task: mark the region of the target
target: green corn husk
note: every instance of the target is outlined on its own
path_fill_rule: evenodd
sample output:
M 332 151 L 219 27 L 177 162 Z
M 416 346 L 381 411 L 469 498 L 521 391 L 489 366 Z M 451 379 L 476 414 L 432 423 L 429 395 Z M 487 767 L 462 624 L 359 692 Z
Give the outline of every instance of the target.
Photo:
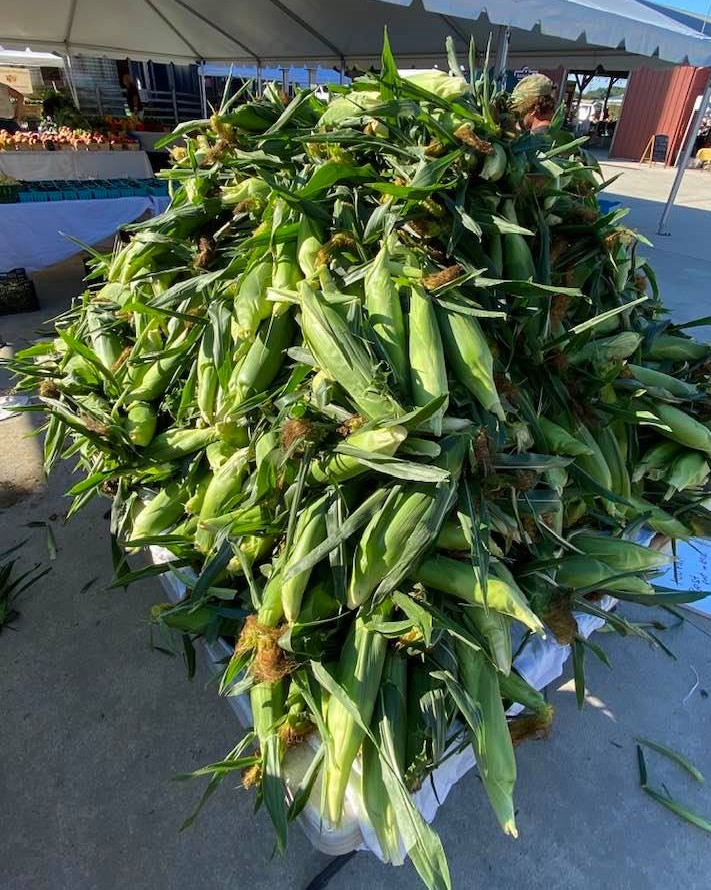
M 678 491 L 699 488 L 704 485 L 708 478 L 711 470 L 707 461 L 701 454 L 692 452 L 677 457 L 672 464 L 670 473 L 664 478 L 668 485 L 668 489 L 664 499 L 668 500 Z
M 685 446 L 711 455 L 711 430 L 691 417 L 687 413 L 668 404 L 657 402 L 654 406 L 654 412 L 658 418 L 668 429 L 657 428 L 659 433 Z
M 374 829 L 385 861 L 397 865 L 403 864 L 403 842 L 392 803 L 386 793 L 383 778 L 383 770 L 378 749 L 371 739 L 367 737 L 363 740 L 361 793 L 365 810 Z M 381 739 L 380 724 L 385 716 L 394 733 L 394 749 L 398 766 L 404 773 L 407 741 L 407 658 L 388 650 L 384 666 L 380 693 L 373 717 L 371 727 L 377 742 Z
M 284 360 L 284 351 L 290 342 L 293 330 L 293 320 L 290 312 L 275 312 L 271 318 L 263 322 L 251 346 L 239 368 L 237 379 L 236 406 L 253 395 L 264 391 L 273 381 L 281 370 Z
M 478 570 L 470 564 L 440 556 L 434 556 L 424 560 L 414 574 L 414 578 L 425 586 L 458 598 L 462 601 L 484 608 L 488 608 L 520 621 L 536 633 L 543 633 L 543 626 L 540 620 L 531 610 L 520 591 L 501 579 L 490 576 L 487 580 L 485 598 Z
M 144 451 L 144 455 L 147 459 L 158 462 L 178 460 L 201 450 L 211 443 L 216 441 L 219 437 L 216 428 L 206 428 L 202 429 L 171 429 L 164 432 L 155 437 Z
M 153 439 L 157 426 L 157 413 L 151 405 L 145 402 L 138 402 L 131 405 L 128 410 L 125 425 L 128 437 L 133 444 L 140 447 L 147 447 Z
M 508 157 L 505 149 L 499 142 L 493 142 L 491 151 L 485 158 L 481 169 L 479 173 L 480 177 L 491 182 L 497 182 L 505 175 L 508 164 Z
M 329 483 L 340 484 L 367 472 L 367 467 L 355 457 L 346 454 L 332 453 L 311 462 L 307 479 L 310 484 L 317 485 Z M 351 434 L 343 440 L 343 444 L 373 454 L 392 456 L 407 437 L 407 430 L 401 426 L 396 425 L 381 429 L 365 430 Z
M 707 345 L 686 337 L 663 334 L 658 334 L 645 350 L 645 359 L 655 361 L 684 361 L 693 362 L 700 361 L 708 357 L 711 351 Z
M 195 547 L 202 552 L 209 552 L 215 536 L 204 527 L 204 523 L 208 520 L 221 515 L 232 509 L 246 495 L 243 490 L 243 484 L 248 465 L 249 450 L 245 448 L 233 452 L 214 472 L 202 498 L 202 502 L 199 515 L 199 522 L 203 524 L 195 535 Z
M 471 605 L 466 607 L 466 612 L 475 628 L 486 641 L 492 662 L 501 674 L 508 675 L 511 670 L 513 652 L 510 625 L 512 620 L 496 610 Z
M 348 636 L 344 642 L 336 672 L 337 681 L 345 691 L 357 709 L 364 724 L 370 723 L 377 698 L 387 649 L 387 641 L 385 637 L 369 628 L 363 617 L 358 616 L 353 623 Z M 331 696 L 326 713 L 327 743 L 327 758 L 323 778 L 327 816 L 334 825 L 340 825 L 346 789 L 351 775 L 352 766 L 363 741 L 365 734 L 341 702 Z M 391 602 L 385 601 L 373 610 L 375 616 L 387 618 L 392 609 Z
M 610 468 L 595 438 L 587 427 L 580 423 L 575 427 L 575 434 L 585 447 L 589 453 L 579 455 L 576 459 L 575 463 L 591 476 L 599 485 L 608 490 L 613 490 L 613 481 Z
M 524 236 L 518 233 L 504 234 L 502 238 L 503 246 L 503 270 L 505 278 L 520 281 L 526 281 L 536 276 L 536 269 L 529 245 Z M 501 215 L 510 222 L 517 225 L 518 220 L 513 201 L 506 198 L 502 203 L 501 210 Z
M 431 485 L 414 485 L 396 493 L 386 503 L 382 511 L 368 523 L 356 548 L 347 598 L 348 606 L 353 609 L 364 603 L 373 592 L 387 582 L 392 590 L 406 576 L 408 568 L 406 557 L 414 564 L 419 556 L 429 548 L 436 539 L 445 516 L 451 506 L 453 493 L 462 468 L 468 443 L 465 437 L 453 437 L 448 443 L 440 458 L 434 464 L 449 471 L 450 479 L 436 488 Z
M 301 218 L 299 226 L 297 248 L 297 261 L 303 275 L 307 280 L 313 278 L 318 271 L 317 260 L 318 255 L 323 246 L 323 232 L 320 226 L 304 213 Z
M 447 100 L 454 101 L 465 95 L 469 90 L 469 85 L 463 76 L 451 76 L 442 71 L 428 70 L 407 74 L 407 80 L 430 93 Z
M 473 652 L 457 639 L 455 646 L 460 672 L 461 685 L 474 703 L 478 706 L 480 724 L 472 734 L 472 742 L 481 779 L 493 809 L 504 832 L 517 838 L 513 799 L 513 791 L 516 780 L 516 765 L 511 738 L 505 716 L 496 671 L 482 653 Z
M 655 481 L 664 478 L 670 464 L 682 451 L 682 446 L 675 442 L 664 441 L 655 444 L 646 451 L 635 467 L 632 478 L 632 482 L 639 482 L 644 476 L 648 476 Z
M 186 363 L 190 356 L 190 346 L 197 340 L 197 334 L 194 329 L 181 332 L 173 339 L 167 341 L 163 350 L 168 353 L 167 357 L 158 359 L 154 363 L 140 365 L 135 376 L 131 376 L 128 387 L 123 396 L 123 402 L 128 403 L 139 401 L 151 402 L 161 396 L 175 375 Z
M 439 550 L 467 553 L 471 552 L 471 543 L 459 520 L 451 519 L 446 519 L 442 526 L 436 540 L 436 547 Z M 488 543 L 488 548 L 491 555 L 496 558 L 503 558 L 504 555 L 495 541 L 491 538 Z
M 506 420 L 493 377 L 493 357 L 479 325 L 475 318 L 451 311 L 437 306 L 437 316 L 446 356 L 455 377 L 480 403 L 485 409 L 492 412 L 501 420 Z
M 341 315 L 314 292 L 305 282 L 300 282 L 299 287 L 301 302 L 301 323 L 305 340 L 320 367 L 346 390 L 361 413 L 370 419 L 375 420 L 396 417 L 404 413 L 401 407 L 387 391 L 385 386 L 377 384 L 375 369 L 364 347 L 356 340 Z
M 272 261 L 263 260 L 255 265 L 240 281 L 239 290 L 234 303 L 234 312 L 237 324 L 234 335 L 239 339 L 250 339 L 254 337 L 261 321 L 269 318 L 272 313 L 272 305 L 267 298 L 267 289 L 271 283 L 272 273 Z
M 409 388 L 409 370 L 406 352 L 406 343 L 405 328 L 398 289 L 392 278 L 390 270 L 390 253 L 387 243 L 379 251 L 368 270 L 364 281 L 365 303 L 373 330 L 383 349 L 393 373 L 396 383 L 405 396 Z
M 546 448 L 552 454 L 575 456 L 592 455 L 593 451 L 590 446 L 576 438 L 562 427 L 542 416 L 538 416 L 537 421 L 544 438 Z
M 561 585 L 575 589 L 595 586 L 597 589 L 624 592 L 641 595 L 654 595 L 654 588 L 641 578 L 632 576 L 614 577 L 622 573 L 602 561 L 588 556 L 568 556 L 561 560 L 556 569 L 556 582 Z M 633 567 L 622 571 L 637 571 Z M 630 561 L 634 562 L 634 557 L 630 557 Z
M 183 483 L 173 482 L 162 488 L 145 504 L 134 518 L 131 527 L 131 540 L 136 540 L 157 535 L 165 531 L 175 524 L 185 512 L 184 502 L 188 499 Z
M 410 373 L 410 385 L 414 406 L 424 407 L 433 399 L 449 393 L 446 364 L 443 346 L 434 305 L 421 287 L 414 285 L 411 290 L 409 309 L 409 326 L 408 349 Z M 428 420 L 428 427 L 437 436 L 442 434 L 442 419 L 447 411 L 448 398 L 437 413 Z
M 623 331 L 618 334 L 590 341 L 577 351 L 570 355 L 570 362 L 575 365 L 585 362 L 590 362 L 598 365 L 627 359 L 637 350 L 642 340 L 642 335 L 629 331 Z
M 623 498 L 628 498 L 631 492 L 631 482 L 627 468 L 626 453 L 624 455 L 618 440 L 610 426 L 605 426 L 598 432 L 598 443 L 604 459 L 610 471 L 613 493 Z M 621 507 L 616 504 L 606 504 L 607 508 L 611 515 L 615 516 L 620 513 Z
M 97 357 L 104 367 L 111 370 L 117 361 L 122 351 L 121 339 L 109 328 L 113 320 L 112 314 L 94 304 L 89 304 L 86 311 L 86 315 L 92 346 Z
M 633 542 L 606 535 L 599 535 L 580 533 L 570 539 L 574 546 L 587 555 L 597 558 L 618 572 L 626 572 L 630 571 L 647 572 L 665 567 L 674 561 L 670 556 Z
M 671 514 L 663 509 L 638 496 L 632 495 L 629 499 L 633 506 L 629 512 L 634 516 L 645 516 L 645 524 L 655 532 L 666 535 L 673 539 L 687 540 L 692 536 L 692 532 L 686 525 Z
M 297 563 L 323 541 L 327 535 L 326 518 L 328 497 L 324 496 L 303 509 L 297 522 L 294 533 L 294 543 L 284 563 L 284 572 Z M 312 570 L 308 569 L 283 582 L 281 586 L 281 594 L 284 616 L 289 623 L 295 622 L 298 618 L 303 597 L 309 582 Z
M 633 374 L 635 379 L 645 386 L 666 391 L 677 398 L 686 399 L 698 398 L 701 394 L 697 386 L 653 369 L 629 363 L 626 368 Z

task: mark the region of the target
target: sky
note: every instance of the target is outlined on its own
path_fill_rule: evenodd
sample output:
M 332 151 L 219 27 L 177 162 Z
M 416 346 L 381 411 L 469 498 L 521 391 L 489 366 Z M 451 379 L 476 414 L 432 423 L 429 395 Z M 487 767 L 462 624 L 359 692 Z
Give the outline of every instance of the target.
M 702 15 L 706 14 L 709 7 L 709 0 L 661 0 L 660 5 L 664 5 L 687 11 L 694 12 Z

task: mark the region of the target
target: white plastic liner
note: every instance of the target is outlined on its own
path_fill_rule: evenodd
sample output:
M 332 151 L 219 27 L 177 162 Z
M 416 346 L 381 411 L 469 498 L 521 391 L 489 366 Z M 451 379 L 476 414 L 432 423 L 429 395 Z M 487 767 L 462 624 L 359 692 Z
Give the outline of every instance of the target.
M 340 826 L 335 827 L 322 818 L 318 804 L 321 784 L 317 782 L 310 801 L 299 816 L 298 822 L 313 845 L 322 852 L 332 856 L 342 855 L 357 849 L 372 851 L 378 858 L 384 859 L 373 828 L 359 804 L 359 797 L 350 786 L 347 792 L 344 816 Z M 545 639 L 535 636 L 531 637 L 522 651 L 514 660 L 515 669 L 534 687 L 540 690 L 561 676 L 564 665 L 571 653 L 571 647 L 557 643 L 550 633 Z M 461 752 L 446 759 L 413 796 L 415 804 L 427 822 L 431 822 L 454 785 L 476 765 L 472 749 L 469 745 Z M 308 767 L 318 743 L 313 738 L 287 752 L 285 770 L 287 789 L 295 789 Z M 248 695 L 227 697 L 242 727 L 251 726 L 251 714 Z M 171 572 L 159 575 L 163 586 L 172 602 L 177 602 L 185 596 L 186 588 Z M 575 613 L 580 635 L 587 638 L 604 624 L 603 619 L 584 613 Z M 223 640 L 213 644 L 203 644 L 214 668 L 233 652 Z M 167 549 L 153 546 L 149 548 L 151 559 L 157 564 L 171 561 L 174 557 Z M 608 611 L 617 601 L 607 596 L 597 606 Z M 517 625 L 512 625 L 514 651 L 522 636 L 522 627 L 516 640 Z M 514 716 L 524 708 L 514 704 L 507 713 Z M 357 761 L 353 772 L 358 773 Z

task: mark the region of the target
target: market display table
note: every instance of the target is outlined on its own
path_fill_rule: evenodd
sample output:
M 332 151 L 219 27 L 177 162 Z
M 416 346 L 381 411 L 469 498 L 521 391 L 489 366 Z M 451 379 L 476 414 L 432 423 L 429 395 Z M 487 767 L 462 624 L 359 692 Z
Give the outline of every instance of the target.
M 143 151 L 148 152 L 152 152 L 156 151 L 155 144 L 168 134 L 164 132 L 142 131 L 130 131 L 130 136 L 138 141 Z M 167 148 L 157 150 L 162 152 L 167 153 Z
M 16 179 L 25 181 L 44 180 L 60 180 L 117 179 L 124 178 L 143 179 L 153 177 L 153 172 L 148 157 L 144 151 L 61 151 L 0 151 L 0 172 Z
M 0 204 L 0 274 L 15 268 L 24 268 L 28 272 L 37 271 L 67 258 L 80 250 L 76 243 L 68 239 L 69 235 L 86 245 L 93 245 L 114 234 L 119 227 L 134 221 L 146 213 L 157 215 L 165 210 L 169 202 L 168 196 L 136 196 L 118 198 L 30 203 Z

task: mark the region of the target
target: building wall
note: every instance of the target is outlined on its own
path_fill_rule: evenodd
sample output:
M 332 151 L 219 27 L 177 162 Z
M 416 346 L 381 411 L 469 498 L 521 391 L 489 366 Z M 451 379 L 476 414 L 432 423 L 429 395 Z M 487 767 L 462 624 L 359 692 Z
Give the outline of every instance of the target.
M 667 70 L 655 70 L 641 68 L 633 72 L 629 78 L 621 114 L 610 153 L 611 157 L 637 160 L 641 157 L 650 138 L 657 133 L 669 136 L 669 147 L 666 163 L 674 163 L 682 141 L 696 98 L 703 93 L 709 70 L 683 66 Z

